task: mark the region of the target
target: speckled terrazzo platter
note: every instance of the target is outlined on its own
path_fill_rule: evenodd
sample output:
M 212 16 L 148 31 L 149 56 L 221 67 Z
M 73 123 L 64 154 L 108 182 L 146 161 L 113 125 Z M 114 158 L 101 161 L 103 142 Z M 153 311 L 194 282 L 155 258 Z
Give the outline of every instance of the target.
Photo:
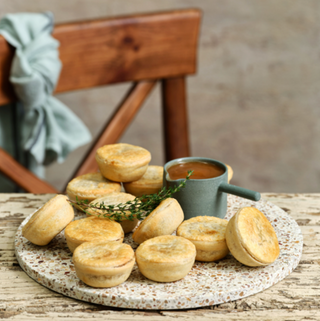
M 48 288 L 67 296 L 93 303 L 116 307 L 138 309 L 183 309 L 200 307 L 222 303 L 245 297 L 259 292 L 280 281 L 293 271 L 298 264 L 301 256 L 303 243 L 302 235 L 299 227 L 295 221 L 280 208 L 269 202 L 254 202 L 228 195 L 228 210 L 226 219 L 230 219 L 241 206 L 254 206 L 264 213 L 274 227 L 278 237 L 281 252 L 279 258 L 270 266 L 253 268 L 244 266 L 233 258 L 231 254 L 222 260 L 214 263 L 208 263 L 196 262 L 189 274 L 183 279 L 175 282 L 167 283 L 156 283 L 145 278 L 139 271 L 136 265 L 127 281 L 120 285 L 112 288 L 93 288 L 86 285 L 77 278 L 72 261 L 72 255 L 67 246 L 63 231 L 48 245 L 43 247 L 34 245 L 24 238 L 21 233 L 22 228 L 32 216 L 26 218 L 17 231 L 15 241 L 15 253 L 21 267 L 30 277 Z M 137 245 L 132 241 L 131 234 L 125 237 L 125 242 L 129 244 L 135 249 Z M 77 212 L 76 219 L 84 217 L 83 213 Z

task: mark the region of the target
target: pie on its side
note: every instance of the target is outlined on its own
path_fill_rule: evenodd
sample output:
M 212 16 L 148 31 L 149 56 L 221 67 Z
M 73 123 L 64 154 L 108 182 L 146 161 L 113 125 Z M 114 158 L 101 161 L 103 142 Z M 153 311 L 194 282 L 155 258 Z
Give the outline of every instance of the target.
M 67 196 L 58 194 L 51 199 L 42 207 L 34 213 L 30 219 L 27 223 L 22 229 L 22 235 L 34 244 L 44 246 L 42 245 L 46 245 L 73 220 L 74 216 L 74 211 L 68 200 Z
M 271 224 L 265 216 L 257 209 L 253 207 L 246 207 L 239 209 L 229 222 L 226 231 L 226 241 L 232 255 L 240 262 L 249 266 L 261 266 L 270 264 L 274 262 L 280 254 L 280 250 L 277 236 Z
M 141 223 L 134 232 L 132 236 L 133 240 L 137 243 L 140 244 L 148 239 L 163 235 L 170 235 L 174 232 L 184 219 L 184 215 L 180 205 L 175 199 L 171 198 L 167 198 L 160 203 Z

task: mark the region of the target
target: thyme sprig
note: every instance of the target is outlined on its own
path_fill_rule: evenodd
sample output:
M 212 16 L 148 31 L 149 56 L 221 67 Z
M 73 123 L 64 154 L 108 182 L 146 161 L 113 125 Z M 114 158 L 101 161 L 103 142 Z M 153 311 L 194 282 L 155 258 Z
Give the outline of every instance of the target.
M 105 205 L 104 202 L 98 203 L 91 203 L 87 200 L 78 200 L 78 198 L 74 201 L 68 200 L 74 206 L 76 206 L 88 214 L 106 218 L 119 222 L 125 220 L 134 220 L 136 217 L 138 220 L 142 220 L 146 217 L 164 200 L 170 197 L 181 189 L 185 187 L 186 181 L 189 180 L 191 175 L 192 175 L 193 171 L 188 171 L 188 174 L 185 179 L 177 186 L 168 188 L 164 187 L 156 194 L 144 195 L 133 200 L 125 203 L 121 203 L 116 205 Z

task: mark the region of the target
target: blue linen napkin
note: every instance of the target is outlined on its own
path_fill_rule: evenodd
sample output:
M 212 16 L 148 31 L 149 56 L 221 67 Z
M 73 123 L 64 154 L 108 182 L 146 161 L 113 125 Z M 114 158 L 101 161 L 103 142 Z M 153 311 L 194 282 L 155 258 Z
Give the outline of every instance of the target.
M 8 14 L 0 20 L 0 33 L 10 44 L 16 48 L 11 68 L 10 80 L 14 87 L 16 94 L 23 106 L 23 117 L 18 127 L 19 131 L 21 149 L 29 155 L 34 164 L 31 169 L 37 173 L 35 164 L 40 166 L 50 164 L 55 161 L 62 163 L 70 152 L 87 143 L 92 139 L 89 131 L 81 120 L 61 102 L 51 95 L 58 80 L 61 68 L 58 50 L 59 43 L 51 35 L 53 27 L 53 15 L 49 12 L 39 14 L 31 13 Z M 1 133 L 0 138 L 0 146 L 4 146 L 6 137 Z

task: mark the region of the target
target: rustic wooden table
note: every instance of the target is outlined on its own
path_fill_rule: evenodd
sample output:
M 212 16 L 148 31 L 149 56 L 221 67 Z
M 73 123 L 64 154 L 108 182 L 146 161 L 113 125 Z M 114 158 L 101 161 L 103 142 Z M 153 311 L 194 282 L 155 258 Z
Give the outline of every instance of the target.
M 297 221 L 301 228 L 304 240 L 303 254 L 300 263 L 293 273 L 274 286 L 258 294 L 232 302 L 198 309 L 173 311 L 149 311 L 127 310 L 107 307 L 88 303 L 69 298 L 54 292 L 40 285 L 26 275 L 17 262 L 14 253 L 14 238 L 17 229 L 25 217 L 41 206 L 54 195 L 50 194 L 41 195 L 27 194 L 0 194 L 0 318 L 18 320 L 56 320 L 84 320 L 88 319 L 103 320 L 166 320 L 179 318 L 185 320 L 259 320 L 320 320 L 320 198 L 320 194 L 274 194 L 266 193 L 262 195 L 263 200 L 268 200 L 280 207 L 292 216 Z

